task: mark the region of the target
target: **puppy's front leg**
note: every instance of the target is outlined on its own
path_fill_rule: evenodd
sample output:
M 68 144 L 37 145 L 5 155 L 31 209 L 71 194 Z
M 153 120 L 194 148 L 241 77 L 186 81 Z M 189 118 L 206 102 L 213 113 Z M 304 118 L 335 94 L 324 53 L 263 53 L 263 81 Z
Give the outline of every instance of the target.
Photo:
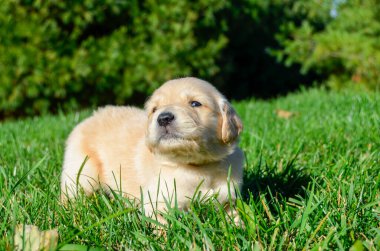
M 86 156 L 82 154 L 74 153 L 68 150 L 66 153 L 61 180 L 61 202 L 65 204 L 67 200 L 74 199 L 77 195 L 79 189 L 83 189 L 84 193 L 88 196 L 98 189 L 100 185 L 98 169 L 90 159 Z

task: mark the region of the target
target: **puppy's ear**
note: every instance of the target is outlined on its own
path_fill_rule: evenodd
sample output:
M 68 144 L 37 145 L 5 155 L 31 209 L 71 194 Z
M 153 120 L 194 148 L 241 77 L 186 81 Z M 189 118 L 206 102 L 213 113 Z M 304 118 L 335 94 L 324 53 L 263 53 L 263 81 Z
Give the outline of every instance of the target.
M 149 96 L 145 101 L 144 105 L 144 109 L 149 112 L 151 108 L 151 96 Z
M 243 128 L 243 125 L 241 120 L 238 116 L 235 111 L 227 100 L 223 99 L 219 104 L 221 112 L 221 116 L 220 131 L 221 139 L 223 143 L 228 144 L 232 142 L 238 137 L 241 132 Z

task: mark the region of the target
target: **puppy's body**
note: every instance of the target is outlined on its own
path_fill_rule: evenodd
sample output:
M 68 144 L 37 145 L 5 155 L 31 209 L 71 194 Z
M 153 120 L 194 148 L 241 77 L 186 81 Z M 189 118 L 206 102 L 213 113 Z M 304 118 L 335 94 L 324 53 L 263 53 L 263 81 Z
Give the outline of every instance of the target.
M 148 198 L 162 210 L 165 206 L 165 200 L 176 198 L 179 207 L 186 209 L 189 201 L 198 187 L 203 196 L 218 193 L 218 198 L 221 203 L 226 202 L 230 194 L 233 200 L 235 196 L 233 185 L 240 187 L 242 180 L 243 161 L 244 157 L 241 150 L 235 146 L 236 139 L 241 130 L 241 122 L 229 104 L 215 88 L 203 81 L 193 78 L 185 78 L 167 82 L 152 95 L 144 110 L 131 107 L 116 107 L 110 106 L 100 109 L 74 129 L 67 142 L 61 183 L 63 195 L 62 199 L 75 197 L 77 185 L 81 186 L 88 195 L 101 186 L 105 188 L 120 191 L 125 195 L 134 198 L 141 198 L 141 191 L 143 191 L 144 198 Z M 79 171 L 86 156 L 90 157 L 79 174 L 79 184 L 76 184 Z M 227 184 L 228 172 L 231 167 L 231 184 Z M 146 210 L 151 211 L 151 204 L 147 202 Z

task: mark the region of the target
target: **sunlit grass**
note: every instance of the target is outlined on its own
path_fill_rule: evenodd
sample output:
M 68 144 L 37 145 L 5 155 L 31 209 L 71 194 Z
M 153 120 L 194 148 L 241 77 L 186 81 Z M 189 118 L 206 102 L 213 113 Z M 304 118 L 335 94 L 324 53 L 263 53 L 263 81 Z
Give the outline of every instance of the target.
M 86 112 L 36 118 L 0 124 L 0 250 L 12 249 L 15 226 L 19 224 L 35 225 L 42 229 L 58 228 L 60 246 L 67 244 L 116 249 L 127 247 L 135 250 L 146 249 L 184 250 L 193 249 L 232 249 L 251 250 L 255 248 L 266 250 L 339 249 L 346 250 L 355 244 L 373 250 L 380 249 L 380 94 L 331 93 L 319 90 L 311 90 L 270 101 L 245 101 L 233 104 L 244 121 L 245 128 L 240 144 L 246 154 L 245 184 L 237 206 L 245 227 L 236 226 L 229 221 L 221 205 L 211 199 L 204 201 L 195 200 L 188 212 L 171 209 L 165 217 L 169 223 L 158 232 L 156 220 L 143 216 L 133 202 L 117 196 L 111 200 L 103 191 L 89 198 L 83 197 L 65 207 L 59 203 L 59 182 L 65 139 L 73 126 L 91 113 Z M 290 118 L 281 118 L 277 114 L 278 109 L 292 112 Z

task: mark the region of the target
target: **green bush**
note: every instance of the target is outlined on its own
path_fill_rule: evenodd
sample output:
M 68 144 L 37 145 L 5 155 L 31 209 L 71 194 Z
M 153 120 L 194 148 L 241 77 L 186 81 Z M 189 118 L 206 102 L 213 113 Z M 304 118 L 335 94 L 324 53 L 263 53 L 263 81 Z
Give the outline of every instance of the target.
M 150 92 L 166 80 L 187 75 L 193 75 L 209 80 L 230 97 L 245 98 L 250 96 L 271 97 L 298 89 L 300 85 L 309 86 L 314 82 L 325 83 L 335 88 L 346 86 L 363 86 L 368 89 L 380 89 L 380 8 L 377 0 L 325 0 L 298 0 L 294 1 L 272 0 L 239 0 L 229 1 L 205 0 L 183 1 L 165 0 L 161 1 L 151 0 L 86 0 L 82 1 L 4 0 L 0 6 L 0 117 L 36 114 L 53 111 L 105 104 L 141 103 Z
M 302 72 L 314 71 L 327 76 L 327 83 L 330 87 L 338 89 L 345 87 L 356 87 L 375 90 L 380 88 L 380 8 L 379 1 L 375 0 L 367 0 L 363 1 L 355 0 L 337 1 L 332 0 L 328 1 L 311 1 L 306 5 L 305 12 L 310 14 L 317 13 L 321 15 L 313 15 L 299 23 L 288 23 L 283 26 L 283 30 L 287 30 L 278 38 L 284 48 L 277 51 L 276 55 L 284 62 L 288 65 L 296 64 L 302 64 Z
M 215 62 L 219 52 L 227 43 L 226 37 L 217 33 L 210 34 L 203 32 L 203 36 L 197 36 L 196 31 L 207 31 L 215 25 L 215 13 L 226 6 L 225 1 L 209 0 L 186 1 L 124 0 L 116 1 L 108 0 L 96 1 L 88 0 L 82 1 L 4 0 L 0 6 L 0 116 L 34 114 L 63 109 L 111 102 L 119 104 L 139 93 L 146 95 L 164 81 L 172 78 L 191 74 L 196 72 L 198 76 L 206 78 L 213 75 L 219 70 Z

